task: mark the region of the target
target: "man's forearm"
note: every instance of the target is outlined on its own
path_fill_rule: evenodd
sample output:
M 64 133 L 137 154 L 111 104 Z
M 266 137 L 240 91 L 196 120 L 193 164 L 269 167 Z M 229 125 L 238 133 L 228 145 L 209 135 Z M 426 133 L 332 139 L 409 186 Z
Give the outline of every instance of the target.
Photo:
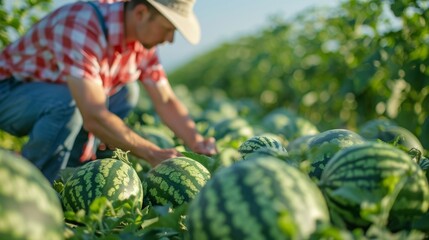
M 195 123 L 189 116 L 187 109 L 177 100 L 172 100 L 165 103 L 161 106 L 158 107 L 157 111 L 161 118 L 164 123 L 174 132 L 176 136 L 183 140 L 186 146 L 190 147 L 197 142 L 203 140 L 203 138 L 198 132 L 196 128 Z
M 84 119 L 84 126 L 86 130 L 92 133 L 97 137 L 104 143 L 111 145 L 126 151 L 130 151 L 134 155 L 141 158 L 148 160 L 149 159 L 150 151 L 159 149 L 159 147 L 147 140 L 142 138 L 125 124 L 122 119 L 121 119 L 114 114 L 106 110 L 103 112 L 90 117 L 91 118 Z

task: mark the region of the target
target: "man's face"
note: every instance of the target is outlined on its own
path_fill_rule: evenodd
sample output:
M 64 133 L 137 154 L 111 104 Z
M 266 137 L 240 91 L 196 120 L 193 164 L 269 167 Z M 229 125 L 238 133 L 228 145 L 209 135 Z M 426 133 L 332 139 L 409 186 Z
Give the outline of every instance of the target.
M 148 11 L 140 20 L 136 25 L 137 40 L 146 48 L 149 49 L 159 44 L 163 44 L 164 42 L 168 42 L 172 43 L 174 40 L 174 34 L 176 29 L 172 23 L 159 13 L 153 12 Z

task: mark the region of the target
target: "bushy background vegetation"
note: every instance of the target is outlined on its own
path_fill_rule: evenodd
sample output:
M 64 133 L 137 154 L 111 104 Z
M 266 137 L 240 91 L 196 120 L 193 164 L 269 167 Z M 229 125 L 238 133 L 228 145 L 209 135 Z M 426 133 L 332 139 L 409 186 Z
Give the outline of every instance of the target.
M 255 34 L 226 43 L 197 58 L 170 74 L 173 83 L 182 83 L 192 90 L 205 86 L 210 89 L 221 89 L 231 98 L 250 98 L 260 103 L 266 111 L 282 106 L 293 109 L 322 129 L 336 128 L 340 126 L 353 129 L 367 120 L 382 116 L 391 119 L 415 133 L 428 149 L 429 120 L 428 116 L 429 104 L 429 30 L 427 22 L 429 18 L 428 1 L 399 0 L 395 1 L 364 1 L 350 0 L 333 9 L 316 9 L 304 11 L 298 16 L 288 21 L 275 16 L 269 26 Z

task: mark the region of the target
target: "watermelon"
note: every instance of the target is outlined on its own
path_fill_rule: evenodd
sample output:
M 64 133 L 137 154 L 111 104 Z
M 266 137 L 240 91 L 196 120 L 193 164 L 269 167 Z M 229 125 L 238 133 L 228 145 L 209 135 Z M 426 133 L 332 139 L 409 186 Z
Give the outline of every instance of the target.
M 179 206 L 192 200 L 198 193 L 210 177 L 210 173 L 202 164 L 197 161 L 187 157 L 177 157 L 169 159 L 162 162 L 150 170 L 147 174 L 144 183 L 145 189 L 147 193 L 147 198 L 152 205 L 170 205 L 173 207 Z
M 214 156 L 215 162 L 214 172 L 222 168 L 227 167 L 238 161 L 242 161 L 241 155 L 236 148 L 231 147 L 227 147 L 222 149 L 221 149 L 218 154 Z
M 305 135 L 300 137 L 299 137 L 289 142 L 286 148 L 287 152 L 296 151 L 302 152 L 300 151 L 305 151 L 308 149 L 308 145 L 311 140 L 315 135 Z
M 360 227 L 365 228 L 375 221 L 362 216 L 363 203 L 371 205 L 385 203 L 386 196 L 393 197 L 393 206 L 390 210 L 389 217 L 385 224 L 393 231 L 409 228 L 412 220 L 426 212 L 429 206 L 429 188 L 427 180 L 423 172 L 417 164 L 413 161 L 409 155 L 391 145 L 384 143 L 372 142 L 368 142 L 363 144 L 353 146 L 340 150 L 330 161 L 323 172 L 319 185 L 326 198 L 333 215 L 339 216 L 347 227 L 352 228 Z M 399 191 L 398 196 L 392 195 L 395 190 Z
M 63 239 L 64 229 L 64 221 L 63 212 L 60 201 L 54 189 L 49 182 L 38 169 L 27 160 L 13 153 L 0 149 L 0 239 L 28 239 L 32 239 L 36 240 L 41 239 Z
M 231 118 L 227 118 L 217 122 L 209 126 L 204 132 L 204 136 L 212 136 L 216 139 L 228 138 L 233 139 L 248 138 L 253 135 L 253 129 L 250 125 L 246 119 L 239 117 L 235 117 Z
M 423 153 L 424 151 L 421 143 L 417 137 L 413 133 L 407 129 L 400 126 L 390 125 L 386 125 L 388 126 L 381 127 L 374 131 L 370 132 L 362 132 L 364 133 L 363 137 L 369 140 L 373 140 L 374 141 L 378 140 L 395 145 L 401 148 L 405 151 L 409 151 L 411 149 L 416 149 Z
M 304 160 L 306 159 L 308 148 L 309 150 L 309 143 L 311 140 L 315 135 L 305 135 L 295 139 L 288 143 L 287 147 L 286 145 L 286 151 L 287 149 L 289 159 L 298 164 Z
M 285 108 L 277 108 L 271 112 L 266 115 L 262 120 L 262 126 L 269 132 L 277 133 L 283 135 L 289 142 L 299 137 L 306 135 L 311 135 L 319 133 L 318 128 L 312 123 L 308 120 L 302 117 L 290 110 Z
M 122 160 L 109 158 L 91 161 L 75 169 L 64 185 L 64 189 L 61 193 L 63 206 L 66 211 L 72 211 L 76 212 L 82 209 L 88 212 L 91 203 L 98 197 L 105 197 L 113 203 L 120 201 L 131 200 L 135 208 L 141 208 L 143 200 L 143 191 L 142 184 L 138 175 L 134 168 L 126 162 Z
M 271 155 L 270 150 L 272 150 L 272 154 L 283 154 L 287 155 L 287 151 L 286 149 L 282 144 L 280 140 L 275 138 L 275 137 L 267 135 L 263 135 L 259 136 L 255 136 L 248 139 L 241 144 L 238 149 L 243 159 L 247 159 L 246 158 L 249 154 L 261 149 L 265 149 L 269 150 L 264 153 Z
M 309 175 L 313 178 L 320 179 L 322 172 L 326 165 L 334 155 L 337 152 L 342 149 L 358 144 L 364 143 L 365 141 L 360 135 L 350 130 L 344 129 L 331 129 L 315 135 L 308 143 L 308 155 L 307 157 L 311 164 Z
M 376 118 L 378 119 L 373 119 L 366 122 L 361 125 L 358 130 L 358 134 L 366 138 L 367 136 L 371 136 L 378 132 L 383 130 L 390 126 L 397 126 L 397 124 L 392 120 L 385 118 Z
M 316 228 L 316 222 L 326 223 L 330 220 L 326 203 L 320 191 L 306 174 L 278 159 L 270 157 L 261 157 L 237 162 L 216 172 L 190 204 L 187 213 L 186 223 L 188 238 L 192 240 L 213 239 L 256 239 L 260 240 L 267 239 L 307 239 Z

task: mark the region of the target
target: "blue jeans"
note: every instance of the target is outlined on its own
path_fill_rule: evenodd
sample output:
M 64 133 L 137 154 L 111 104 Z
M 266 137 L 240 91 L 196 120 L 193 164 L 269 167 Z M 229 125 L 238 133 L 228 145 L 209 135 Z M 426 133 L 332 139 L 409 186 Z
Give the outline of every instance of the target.
M 82 116 L 78 110 L 74 101 L 66 84 L 57 84 L 38 82 L 29 82 L 23 83 L 12 78 L 0 81 L 0 129 L 16 136 L 24 136 L 29 135 L 29 140 L 23 147 L 21 152 L 23 156 L 40 169 L 47 179 L 51 182 L 56 178 L 60 169 L 68 165 L 78 165 L 83 146 L 86 142 L 87 138 L 87 133 L 83 128 Z M 134 82 L 124 87 L 114 95 L 109 98 L 109 110 L 124 119 L 136 104 L 139 92 L 137 83 Z

